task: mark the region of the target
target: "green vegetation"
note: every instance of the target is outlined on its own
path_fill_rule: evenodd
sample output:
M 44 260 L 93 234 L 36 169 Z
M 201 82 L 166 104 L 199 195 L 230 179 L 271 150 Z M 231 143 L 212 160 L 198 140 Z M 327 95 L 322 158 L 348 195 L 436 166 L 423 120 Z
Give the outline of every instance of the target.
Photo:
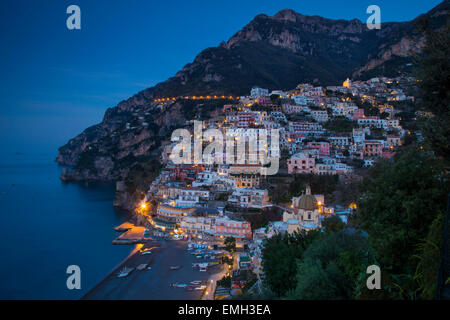
M 295 196 L 299 196 L 302 191 L 305 190 L 306 186 L 309 185 L 315 194 L 324 194 L 326 197 L 331 195 L 336 189 L 339 183 L 339 175 L 326 175 L 304 174 L 296 174 L 294 181 L 290 184 L 289 189 L 290 195 Z
M 354 228 L 345 227 L 336 216 L 323 220 L 324 232 L 315 232 L 283 236 L 277 235 L 266 241 L 263 251 L 263 266 L 266 277 L 265 284 L 278 298 L 299 299 L 431 299 L 435 296 L 437 272 L 440 263 L 443 223 L 447 193 L 450 188 L 447 174 L 442 160 L 435 157 L 431 151 L 417 145 L 413 144 L 401 150 L 393 159 L 380 160 L 369 171 L 361 186 L 361 195 L 358 212 L 350 221 Z M 366 268 L 374 263 L 382 269 L 382 290 L 368 290 L 366 286 L 367 275 Z
M 356 122 L 357 121 L 354 121 L 343 118 L 344 119 L 334 119 L 327 122 L 323 125 L 326 130 L 337 132 L 341 132 L 345 133 L 352 132 L 353 128 L 357 128 L 358 126 Z
M 421 102 L 426 111 L 431 111 L 435 116 L 424 123 L 423 131 L 427 141 L 437 155 L 444 157 L 448 161 L 450 154 L 450 146 L 449 142 L 450 130 L 450 60 L 450 23 L 448 20 L 446 26 L 441 32 L 434 32 L 427 29 L 427 38 L 426 45 L 423 51 L 423 55 L 419 60 L 422 66 L 418 73 L 417 77 L 419 80 Z
M 346 230 L 338 232 L 331 233 L 326 236 L 322 235 L 307 248 L 302 255 L 301 259 L 297 262 L 296 279 L 296 287 L 287 294 L 287 298 L 292 299 L 349 299 L 354 297 L 354 291 L 357 285 L 357 281 L 360 275 L 364 277 L 366 266 L 372 264 L 372 261 L 368 261 L 367 254 L 367 241 L 361 233 L 352 233 Z
M 225 248 L 225 250 L 232 254 L 236 251 L 236 239 L 233 237 L 227 237 L 224 242 Z
M 345 228 L 345 225 L 339 217 L 335 215 L 334 215 L 327 217 L 323 220 L 322 225 L 323 229 L 328 233 L 334 233 L 339 231 Z
M 231 288 L 232 280 L 231 276 L 224 276 L 224 277 L 217 281 L 217 287 Z
M 301 258 L 304 251 L 320 233 L 313 231 L 307 234 L 305 233 L 296 233 L 292 235 L 282 235 L 278 234 L 265 241 L 263 251 L 262 249 L 263 259 L 262 263 L 265 274 L 265 280 L 264 282 L 269 288 L 273 292 L 279 297 L 285 296 L 289 291 L 294 289 L 296 284 L 297 260 Z
M 243 217 L 246 221 L 250 222 L 252 231 L 253 230 L 258 229 L 262 227 L 264 227 L 271 221 L 278 221 L 281 219 L 281 215 L 277 213 L 277 208 L 273 207 L 272 207 L 261 210 L 259 213 L 253 214 L 244 214 Z
M 222 262 L 223 264 L 227 264 L 231 266 L 233 265 L 233 258 L 230 258 L 226 256 L 223 256 L 222 258 Z
M 246 282 L 244 287 L 242 291 L 245 293 L 250 289 L 251 289 L 254 284 L 255 284 L 258 279 L 255 273 L 254 273 L 249 270 L 247 270 L 246 275 Z
M 127 188 L 127 192 L 130 194 L 138 194 L 143 195 L 147 192 L 148 188 L 151 183 L 159 174 L 162 167 L 161 163 L 156 159 L 151 159 L 150 161 L 138 163 L 132 167 L 125 181 L 125 184 Z
M 295 174 L 294 176 L 282 177 L 270 177 L 267 183 L 267 187 L 271 196 L 271 201 L 274 203 L 286 203 L 291 201 L 292 197 L 301 195 L 302 190 L 303 192 L 308 184 L 312 189 L 316 194 L 324 194 L 327 199 L 331 199 L 334 191 L 340 186 L 338 175 L 326 175 L 304 174 Z
M 421 282 L 431 278 L 435 278 L 428 283 L 419 285 L 413 278 L 418 266 L 417 254 L 422 255 L 430 252 L 418 251 L 418 248 L 431 245 L 423 240 L 427 238 L 436 240 L 436 233 L 442 232 L 442 223 L 439 231 L 436 226 L 432 227 L 444 212 L 449 184 L 440 160 L 435 158 L 430 151 L 426 151 L 416 145 L 411 145 L 396 156 L 394 160 L 385 160 L 377 162 L 363 183 L 363 196 L 360 202 L 360 208 L 355 220 L 356 224 L 368 233 L 370 244 L 380 261 L 382 267 L 390 270 L 395 286 L 399 288 L 394 297 L 415 298 L 421 295 L 424 288 L 435 285 L 436 281 L 436 273 L 426 275 L 426 271 L 434 270 L 440 263 L 439 255 L 434 256 L 435 260 L 427 259 L 427 268 L 422 268 Z M 440 242 L 433 241 L 433 244 L 439 248 Z
M 81 153 L 79 158 L 76 164 L 75 168 L 79 170 L 87 169 L 91 171 L 94 175 L 97 171 L 97 170 L 95 166 L 95 161 L 100 155 L 100 154 L 96 149 L 92 148 L 93 149 L 86 149 Z

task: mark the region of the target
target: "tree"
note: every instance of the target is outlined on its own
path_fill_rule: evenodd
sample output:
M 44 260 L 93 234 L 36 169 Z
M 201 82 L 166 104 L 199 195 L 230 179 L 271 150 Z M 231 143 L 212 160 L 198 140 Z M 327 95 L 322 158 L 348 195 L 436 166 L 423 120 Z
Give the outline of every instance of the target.
M 220 287 L 231 288 L 232 280 L 231 276 L 224 276 L 224 277 L 217 281 L 217 286 Z
M 334 215 L 327 217 L 323 220 L 322 225 L 322 226 L 325 230 L 325 232 L 329 233 L 333 232 L 337 232 L 345 228 L 345 224 L 343 222 L 338 216 Z
M 442 169 L 430 153 L 413 145 L 398 153 L 394 160 L 381 160 L 370 170 L 368 175 L 363 182 L 363 193 L 357 217 L 359 224 L 370 236 L 371 243 L 384 263 L 399 269 L 403 269 L 407 266 L 414 268 L 410 258 L 420 239 L 425 238 L 429 227 L 437 214 L 444 211 L 446 200 L 446 192 L 448 185 L 441 174 Z
M 222 262 L 223 264 L 227 264 L 231 266 L 233 265 L 233 259 L 226 256 L 223 256 L 222 258 Z
M 336 299 L 349 298 L 345 293 L 343 296 L 341 287 L 345 287 L 345 279 L 342 272 L 337 265 L 335 261 L 333 261 L 328 264 L 323 266 L 320 260 L 307 259 L 299 265 L 299 271 L 297 275 L 297 285 L 294 291 L 288 295 L 288 299 L 315 300 L 319 299 L 322 300 Z
M 438 222 L 438 217 L 444 213 L 449 183 L 440 160 L 435 158 L 431 152 L 425 148 L 413 144 L 400 151 L 393 159 L 379 161 L 369 172 L 363 183 L 361 200 L 355 222 L 369 234 L 369 242 L 381 264 L 382 270 L 389 270 L 389 280 L 386 284 L 386 290 L 390 290 L 389 297 L 394 298 L 402 298 L 413 299 L 418 297 L 429 298 L 435 281 L 437 277 L 437 270 L 440 259 L 440 250 L 442 239 L 438 239 L 444 225 Z M 437 247 L 431 252 L 431 247 Z
M 416 78 L 419 80 L 420 94 L 423 107 L 434 114 L 434 117 L 425 122 L 423 129 L 426 139 L 436 153 L 448 160 L 450 155 L 450 145 L 448 141 L 450 134 L 450 33 L 450 24 L 448 21 L 447 24 L 441 31 L 432 31 L 426 28 L 426 42 L 422 55 L 419 59 L 420 68 Z
M 280 96 L 277 94 L 273 94 L 269 96 L 271 97 L 270 98 L 272 102 L 272 103 L 277 104 L 281 103 L 280 102 Z
M 230 252 L 232 255 L 236 250 L 236 239 L 232 237 L 227 237 L 224 242 L 225 247 L 226 251 Z
M 314 193 L 319 194 L 323 194 L 328 197 L 335 191 L 339 181 L 338 175 L 327 175 L 305 174 L 296 174 L 294 180 L 289 187 L 290 196 L 296 196 L 300 195 L 303 190 L 309 185 Z
M 425 299 L 434 299 L 436 295 L 436 276 L 438 272 L 441 256 L 441 246 L 443 235 L 444 216 L 441 212 L 435 218 L 430 228 L 427 236 L 419 245 L 418 253 L 416 256 L 418 263 L 414 277 L 417 281 L 420 289 L 419 297 Z
M 383 112 L 380 114 L 380 118 L 383 119 L 385 119 L 389 117 L 389 113 L 385 112 Z
M 350 229 L 345 229 L 338 232 L 333 232 L 315 241 L 305 250 L 302 256 L 303 260 L 298 263 L 297 274 L 296 276 L 297 282 L 295 289 L 288 293 L 288 298 L 295 299 L 349 299 L 355 297 L 357 283 L 367 267 L 372 261 L 369 262 L 368 247 L 366 239 L 363 233 Z
M 278 214 L 278 209 L 275 207 L 269 207 L 271 208 L 266 208 L 262 210 L 261 210 L 255 214 L 249 213 L 251 214 L 245 214 L 244 217 L 246 221 L 250 222 L 251 226 L 251 229 L 254 230 L 267 226 L 267 224 L 271 221 L 277 221 L 281 220 L 281 216 L 282 215 Z
M 312 231 L 308 233 L 302 232 L 298 232 L 291 235 L 284 235 L 278 234 L 264 241 L 264 247 L 262 251 L 263 258 L 262 263 L 265 275 L 265 283 L 271 291 L 279 297 L 284 296 L 287 292 L 295 287 L 296 281 L 297 260 L 301 258 L 303 252 L 315 238 L 317 238 L 321 233 L 316 231 Z

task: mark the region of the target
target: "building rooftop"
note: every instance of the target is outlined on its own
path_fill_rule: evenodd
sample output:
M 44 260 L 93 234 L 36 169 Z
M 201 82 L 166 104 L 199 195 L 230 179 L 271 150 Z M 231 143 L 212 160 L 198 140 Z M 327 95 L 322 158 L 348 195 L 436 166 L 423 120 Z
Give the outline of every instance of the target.
M 315 197 L 311 194 L 311 190 L 309 186 L 307 186 L 306 190 L 306 194 L 304 194 L 299 197 L 297 209 L 309 210 L 314 210 L 318 208 L 317 201 Z

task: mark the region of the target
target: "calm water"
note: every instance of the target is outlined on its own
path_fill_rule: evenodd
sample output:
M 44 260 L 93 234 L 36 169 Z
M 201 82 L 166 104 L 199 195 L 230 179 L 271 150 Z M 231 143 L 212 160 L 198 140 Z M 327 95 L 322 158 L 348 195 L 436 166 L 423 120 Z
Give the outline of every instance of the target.
M 112 228 L 127 220 L 128 214 L 113 209 L 114 186 L 103 185 L 63 184 L 59 179 L 61 168 L 53 161 L 54 155 L 13 155 L 4 156 L 0 160 L 0 250 L 1 254 L 0 273 L 0 299 L 78 299 L 99 281 L 127 256 L 131 248 L 127 246 L 115 246 L 110 243 L 117 234 Z M 72 264 L 79 265 L 81 269 L 81 290 L 67 290 L 66 285 L 66 267 Z

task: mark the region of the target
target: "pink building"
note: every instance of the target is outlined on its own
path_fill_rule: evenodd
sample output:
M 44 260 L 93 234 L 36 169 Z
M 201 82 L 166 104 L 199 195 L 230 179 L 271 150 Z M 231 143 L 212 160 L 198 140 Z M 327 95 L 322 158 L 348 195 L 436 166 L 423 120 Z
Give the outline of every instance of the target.
M 307 146 L 310 148 L 319 150 L 318 151 L 319 157 L 323 157 L 331 155 L 330 154 L 330 144 L 327 142 L 308 142 Z
M 363 152 L 364 150 L 364 157 L 381 157 L 382 155 L 383 146 L 382 145 L 379 141 L 367 140 L 364 143 Z
M 251 112 L 239 112 L 238 115 L 238 125 L 236 125 L 240 128 L 246 128 L 254 124 L 255 120 L 255 113 Z
M 216 236 L 243 238 L 249 239 L 252 237 L 252 233 L 250 223 L 246 221 L 242 221 L 232 220 L 226 217 L 224 218 L 216 218 L 214 227 L 215 235 Z
M 225 113 L 232 111 L 233 105 L 227 104 L 228 105 L 224 105 L 222 110 L 224 114 Z
M 288 172 L 289 174 L 296 173 L 312 173 L 314 169 L 315 165 L 315 159 L 313 158 L 309 155 L 304 153 L 298 153 L 293 156 L 289 159 L 287 160 Z
M 364 118 L 364 109 L 360 108 L 353 114 L 353 120 L 362 119 Z

